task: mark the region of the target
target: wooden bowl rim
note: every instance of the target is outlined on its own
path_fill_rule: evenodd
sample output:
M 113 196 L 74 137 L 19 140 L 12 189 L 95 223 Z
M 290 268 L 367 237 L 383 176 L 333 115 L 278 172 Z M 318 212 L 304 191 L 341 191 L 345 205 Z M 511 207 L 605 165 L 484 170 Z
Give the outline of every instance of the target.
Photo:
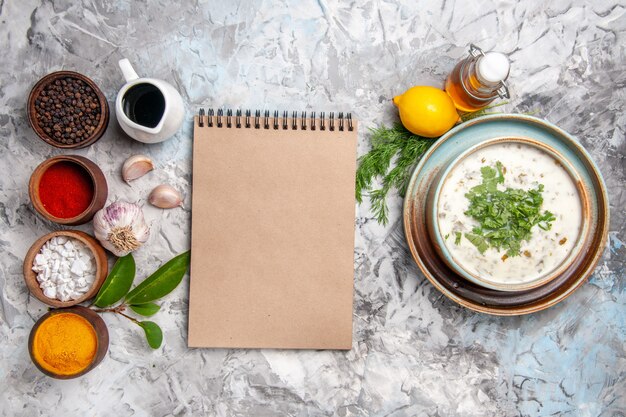
M 99 364 L 107 353 L 109 344 L 109 338 L 108 329 L 105 322 L 97 313 L 90 309 L 79 305 L 66 308 L 51 309 L 37 320 L 31 329 L 28 342 L 29 355 L 34 365 L 43 373 L 53 378 L 60 379 L 71 379 L 79 377 L 89 372 Z M 93 328 L 96 335 L 96 353 L 88 366 L 78 373 L 67 375 L 55 373 L 42 367 L 40 363 L 34 358 L 33 349 L 34 338 L 37 330 L 45 320 L 54 315 L 69 313 L 78 315 L 88 321 Z
M 74 71 L 61 70 L 47 74 L 36 82 L 31 90 L 28 98 L 27 111 L 28 120 L 30 125 L 40 139 L 52 146 L 63 149 L 77 149 L 89 146 L 101 138 L 107 130 L 110 116 L 110 110 L 106 97 L 94 81 L 82 74 Z M 101 108 L 101 118 L 92 135 L 81 142 L 70 144 L 59 143 L 49 136 L 38 123 L 35 116 L 35 101 L 43 88 L 52 82 L 65 77 L 72 77 L 83 81 L 89 85 L 97 95 Z
M 101 175 L 106 180 L 104 174 L 100 168 L 92 161 L 85 157 L 78 155 L 57 155 L 45 160 L 37 166 L 31 175 L 29 183 L 29 196 L 34 207 L 42 216 L 49 220 L 58 224 L 71 225 L 85 223 L 83 222 L 93 209 L 97 202 L 100 185 L 96 177 Z M 47 211 L 41 202 L 39 197 L 38 190 L 39 183 L 43 175 L 50 167 L 60 162 L 70 162 L 79 165 L 88 174 L 93 186 L 93 195 L 89 206 L 82 212 L 76 216 L 69 218 L 56 217 Z
M 48 233 L 36 240 L 30 248 L 24 259 L 23 268 L 23 273 L 25 282 L 31 294 L 36 298 L 48 305 L 57 308 L 70 307 L 81 303 L 95 296 L 104 282 L 108 273 L 108 266 L 106 253 L 103 247 L 91 236 L 84 232 L 75 230 L 62 230 Z M 35 257 L 39 252 L 44 243 L 56 236 L 65 236 L 77 239 L 86 245 L 91 251 L 95 259 L 96 265 L 96 275 L 93 283 L 89 290 L 82 296 L 75 300 L 63 301 L 49 298 L 44 295 L 37 281 L 37 275 L 32 269 L 33 262 Z

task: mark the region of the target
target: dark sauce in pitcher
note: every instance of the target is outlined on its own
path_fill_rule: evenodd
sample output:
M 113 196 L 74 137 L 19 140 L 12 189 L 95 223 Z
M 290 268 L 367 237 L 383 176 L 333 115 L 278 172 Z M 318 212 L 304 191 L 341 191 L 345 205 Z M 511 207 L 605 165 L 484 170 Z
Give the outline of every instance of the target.
M 124 95 L 122 101 L 122 105 L 124 112 L 129 119 L 136 123 L 146 127 L 153 128 L 157 126 L 161 120 L 165 110 L 165 98 L 159 89 L 152 84 L 144 83 L 140 83 L 129 88 Z

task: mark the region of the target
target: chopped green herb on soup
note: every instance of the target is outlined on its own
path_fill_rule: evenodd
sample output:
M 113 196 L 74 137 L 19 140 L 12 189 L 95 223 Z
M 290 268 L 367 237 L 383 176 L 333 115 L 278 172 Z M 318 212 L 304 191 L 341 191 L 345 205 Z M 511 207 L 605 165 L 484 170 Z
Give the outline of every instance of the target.
M 476 246 L 482 254 L 490 247 L 500 250 L 504 249 L 509 257 L 519 256 L 521 249 L 521 242 L 530 240 L 533 227 L 537 226 L 546 231 L 551 229 L 552 223 L 557 218 L 548 210 L 541 211 L 543 200 L 542 194 L 544 189 L 544 184 L 538 184 L 536 188 L 527 190 L 509 187 L 504 190 L 499 190 L 497 186 L 504 183 L 504 169 L 501 162 L 497 160 L 495 168 L 486 165 L 481 168 L 482 183 L 472 188 L 465 195 L 470 202 L 469 207 L 465 214 L 477 221 L 479 226 L 473 228 L 471 233 L 465 233 L 465 237 Z

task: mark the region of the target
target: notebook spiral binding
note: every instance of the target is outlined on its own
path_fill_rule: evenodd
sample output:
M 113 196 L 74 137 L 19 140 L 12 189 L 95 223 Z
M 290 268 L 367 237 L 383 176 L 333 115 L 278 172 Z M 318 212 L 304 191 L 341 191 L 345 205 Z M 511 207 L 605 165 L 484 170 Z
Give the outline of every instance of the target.
M 286 130 L 290 129 L 295 130 L 314 130 L 318 129 L 323 131 L 327 129 L 331 131 L 337 130 L 343 131 L 347 128 L 348 131 L 353 131 L 352 113 L 347 113 L 339 112 L 337 118 L 335 118 L 335 112 L 330 112 L 327 119 L 325 111 L 320 113 L 318 118 L 316 111 L 311 112 L 309 117 L 307 117 L 307 112 L 292 111 L 291 116 L 288 111 L 283 111 L 282 118 L 279 117 L 279 111 L 275 110 L 273 113 L 272 123 L 270 123 L 270 110 L 264 110 L 261 116 L 261 110 L 255 110 L 253 117 L 251 110 L 245 110 L 245 115 L 241 109 L 237 109 L 233 115 L 233 109 L 227 109 L 224 116 L 224 109 L 219 109 L 215 112 L 213 108 L 209 108 L 205 113 L 205 108 L 200 108 L 198 115 L 198 127 L 212 127 L 241 128 L 268 129 L 272 128 L 276 130 L 281 129 Z

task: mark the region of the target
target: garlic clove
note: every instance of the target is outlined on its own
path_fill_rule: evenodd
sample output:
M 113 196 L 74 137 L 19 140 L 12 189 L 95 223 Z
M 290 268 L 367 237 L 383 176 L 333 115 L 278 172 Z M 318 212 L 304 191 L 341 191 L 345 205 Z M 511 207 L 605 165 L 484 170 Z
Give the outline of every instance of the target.
M 131 181 L 141 177 L 155 168 L 151 159 L 144 155 L 135 155 L 128 158 L 124 163 L 122 169 L 122 176 L 125 182 L 129 183 Z
M 180 192 L 171 186 L 166 184 L 162 184 L 154 188 L 151 192 L 148 198 L 149 203 L 157 207 L 166 209 L 178 207 L 178 206 L 182 207 L 183 196 Z

